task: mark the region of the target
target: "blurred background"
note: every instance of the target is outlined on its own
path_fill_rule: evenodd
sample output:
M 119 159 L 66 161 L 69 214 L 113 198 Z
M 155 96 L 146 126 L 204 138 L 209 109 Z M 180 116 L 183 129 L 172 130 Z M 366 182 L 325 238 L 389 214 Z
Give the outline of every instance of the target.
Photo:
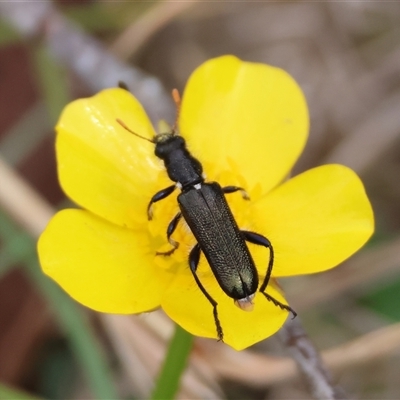
M 105 87 L 115 86 L 119 80 L 125 81 L 149 111 L 154 121 L 163 118 L 173 122 L 174 109 L 168 94 L 174 86 L 181 90 L 193 69 L 208 58 L 229 53 L 249 61 L 263 62 L 283 68 L 293 76 L 305 92 L 311 115 L 311 133 L 306 149 L 293 173 L 331 162 L 348 165 L 361 176 L 373 205 L 376 219 L 376 233 L 367 246 L 340 267 L 324 274 L 290 279 L 283 282 L 290 302 L 299 314 L 309 335 L 321 351 L 337 383 L 352 397 L 363 399 L 400 399 L 400 236 L 400 2 L 154 2 L 84 1 L 24 2 L 0 2 L 0 398 L 47 398 L 51 399 L 122 398 L 148 398 L 173 327 L 161 312 L 142 317 L 95 315 L 72 301 L 40 273 L 35 249 L 37 237 L 54 211 L 69 205 L 57 182 L 53 127 L 64 105 L 74 98 L 88 96 Z M 239 354 L 211 340 L 196 339 L 194 350 L 182 383 L 180 398 L 278 399 L 310 398 L 306 385 L 296 373 L 292 362 L 274 337 Z

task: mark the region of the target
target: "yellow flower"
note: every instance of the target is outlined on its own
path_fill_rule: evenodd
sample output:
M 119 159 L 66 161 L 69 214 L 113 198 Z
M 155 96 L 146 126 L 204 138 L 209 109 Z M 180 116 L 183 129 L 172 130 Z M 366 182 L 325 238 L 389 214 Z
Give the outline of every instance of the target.
M 115 120 L 120 119 L 133 131 L 151 140 L 155 132 L 145 112 L 137 100 L 124 89 L 107 89 L 91 98 L 75 101 L 66 107 L 57 126 L 57 152 L 59 179 L 64 190 L 84 210 L 70 209 L 59 212 L 51 221 L 39 241 L 38 248 L 42 270 L 56 281 L 77 301 L 97 311 L 124 314 L 148 312 L 161 306 L 172 319 L 192 334 L 217 339 L 212 306 L 197 286 L 188 265 L 188 254 L 196 242 L 184 223 L 179 224 L 173 236 L 181 245 L 171 256 L 156 255 L 156 251 L 167 251 L 170 247 L 166 239 L 166 227 L 179 210 L 176 198 L 178 190 L 162 201 L 155 203 L 153 220 L 148 221 L 146 210 L 150 199 L 158 191 L 174 183 L 168 179 L 162 162 L 154 154 L 154 145 L 131 134 Z M 308 129 L 308 112 L 303 94 L 292 78 L 282 70 L 261 64 L 243 62 L 232 56 L 223 56 L 204 63 L 191 76 L 184 92 L 178 126 L 192 154 L 202 162 L 207 181 L 217 181 L 223 186 L 234 185 L 243 187 L 250 194 L 250 201 L 246 201 L 237 193 L 225 195 L 240 227 L 264 235 L 274 245 L 275 257 L 272 277 L 278 277 L 319 272 L 332 268 L 350 256 L 364 244 L 373 232 L 373 214 L 362 184 L 354 172 L 341 165 L 328 165 L 312 169 L 289 180 L 284 181 L 305 145 Z M 254 311 L 246 312 L 235 306 L 233 300 L 222 291 L 202 255 L 198 270 L 199 279 L 218 304 L 218 313 L 226 343 L 239 350 L 249 346 L 275 333 L 287 318 L 288 312 L 276 306 L 258 292 L 254 299 Z M 269 250 L 250 244 L 249 248 L 256 263 L 261 282 L 265 275 L 269 258 Z M 281 302 L 287 304 L 275 280 L 271 280 L 266 291 Z

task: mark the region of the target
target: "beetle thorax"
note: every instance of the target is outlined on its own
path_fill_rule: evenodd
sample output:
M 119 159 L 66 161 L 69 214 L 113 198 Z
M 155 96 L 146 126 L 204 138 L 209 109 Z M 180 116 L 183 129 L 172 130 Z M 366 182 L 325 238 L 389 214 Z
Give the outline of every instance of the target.
M 161 134 L 156 137 L 155 155 L 163 160 L 169 177 L 173 181 L 179 184 L 183 191 L 187 188 L 203 182 L 202 172 L 203 172 L 200 162 L 190 154 L 186 147 L 186 143 L 183 137 L 170 134 Z

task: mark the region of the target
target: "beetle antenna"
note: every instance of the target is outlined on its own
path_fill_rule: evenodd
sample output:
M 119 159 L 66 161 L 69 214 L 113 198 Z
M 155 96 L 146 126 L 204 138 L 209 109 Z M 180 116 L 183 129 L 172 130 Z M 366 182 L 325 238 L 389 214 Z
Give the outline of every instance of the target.
M 172 91 L 172 97 L 174 102 L 176 106 L 176 118 L 174 124 L 172 128 L 172 134 L 176 134 L 177 126 L 180 113 L 181 103 L 181 98 L 178 89 L 174 88 Z
M 117 118 L 116 121 L 126 130 L 132 134 L 138 137 L 148 141 L 152 143 L 154 143 L 154 140 L 150 139 L 140 135 L 133 131 L 121 120 Z

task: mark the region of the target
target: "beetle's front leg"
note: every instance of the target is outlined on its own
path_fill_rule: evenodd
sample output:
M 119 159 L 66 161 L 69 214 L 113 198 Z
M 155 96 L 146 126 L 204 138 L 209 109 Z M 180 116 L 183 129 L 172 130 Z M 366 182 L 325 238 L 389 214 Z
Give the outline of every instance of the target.
M 147 210 L 148 220 L 152 220 L 153 215 L 152 208 L 153 203 L 157 202 L 165 198 L 171 194 L 175 190 L 176 186 L 177 185 L 173 185 L 161 190 L 154 195 L 153 196 L 150 201 L 148 205 Z

